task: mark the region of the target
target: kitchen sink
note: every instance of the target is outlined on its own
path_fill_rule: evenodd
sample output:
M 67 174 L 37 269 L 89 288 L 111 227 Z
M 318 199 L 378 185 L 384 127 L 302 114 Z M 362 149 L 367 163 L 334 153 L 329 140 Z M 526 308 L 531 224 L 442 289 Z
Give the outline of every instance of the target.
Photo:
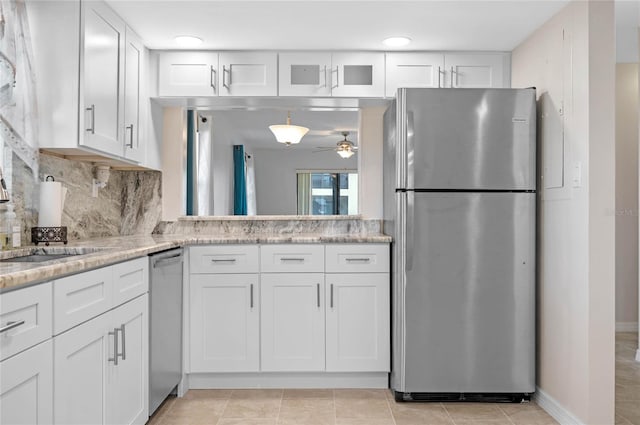
M 0 263 L 39 263 L 48 261 L 64 259 L 98 252 L 103 250 L 106 248 L 85 248 L 64 248 L 49 247 L 45 248 L 24 248 L 11 251 L 7 251 L 0 254 Z
M 4 259 L 0 260 L 0 262 L 31 262 L 35 263 L 76 256 L 81 254 L 71 253 L 73 254 L 34 254 Z

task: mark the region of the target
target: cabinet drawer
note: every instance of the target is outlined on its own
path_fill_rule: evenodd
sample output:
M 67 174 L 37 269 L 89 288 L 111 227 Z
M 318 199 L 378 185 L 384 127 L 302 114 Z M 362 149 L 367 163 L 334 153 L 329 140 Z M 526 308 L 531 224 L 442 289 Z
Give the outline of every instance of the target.
M 190 273 L 257 273 L 259 265 L 258 260 L 258 246 L 244 245 L 224 245 L 220 246 L 212 246 L 190 247 Z
M 148 272 L 149 262 L 148 257 L 142 257 L 137 259 L 117 264 L 113 266 L 114 292 L 114 299 L 113 306 L 117 306 L 148 291 Z
M 1 294 L 0 295 L 0 328 L 6 328 L 12 325 L 16 326 L 0 333 L 0 360 L 7 358 L 23 350 L 33 346 L 51 337 L 52 333 L 52 286 L 50 282 Z M 21 321 L 25 323 L 18 325 Z
M 261 272 L 273 272 L 277 273 L 288 272 L 307 273 L 324 271 L 324 249 L 323 245 L 305 245 L 292 244 L 288 245 L 265 245 L 261 247 Z
M 335 245 L 326 245 L 326 273 L 347 273 L 351 272 L 358 273 L 364 272 L 369 273 L 374 273 L 378 272 L 385 273 L 390 271 L 390 253 L 388 244 L 354 244 L 350 245 L 337 244 Z
M 56 280 L 53 288 L 54 310 L 54 334 L 56 335 L 76 325 L 92 318 L 110 309 L 113 301 L 113 267 L 106 267 Z

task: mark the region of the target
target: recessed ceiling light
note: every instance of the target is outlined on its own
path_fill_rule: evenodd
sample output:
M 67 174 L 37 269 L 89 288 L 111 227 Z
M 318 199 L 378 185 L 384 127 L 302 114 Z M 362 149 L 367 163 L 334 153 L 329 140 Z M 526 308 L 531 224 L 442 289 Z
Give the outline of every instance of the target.
M 400 47 L 408 45 L 411 41 L 411 39 L 407 37 L 390 37 L 383 40 L 383 44 L 390 47 Z
M 194 36 L 182 35 L 180 36 L 175 36 L 174 40 L 176 44 L 182 47 L 193 47 L 201 45 L 204 41 L 202 39 Z

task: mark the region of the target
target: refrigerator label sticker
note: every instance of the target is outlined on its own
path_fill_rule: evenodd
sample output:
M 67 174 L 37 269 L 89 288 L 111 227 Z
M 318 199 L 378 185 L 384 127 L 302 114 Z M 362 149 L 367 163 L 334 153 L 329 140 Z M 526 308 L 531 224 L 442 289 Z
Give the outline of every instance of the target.
M 528 119 L 527 118 L 523 118 L 513 117 L 512 120 L 513 123 L 528 123 Z

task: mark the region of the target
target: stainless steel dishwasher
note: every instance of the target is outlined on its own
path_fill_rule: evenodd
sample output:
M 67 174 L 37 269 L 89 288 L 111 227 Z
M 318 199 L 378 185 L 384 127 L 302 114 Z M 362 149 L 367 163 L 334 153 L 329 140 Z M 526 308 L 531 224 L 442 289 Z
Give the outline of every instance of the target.
M 183 266 L 183 250 L 179 248 L 161 252 L 149 256 L 150 281 L 149 308 L 150 313 L 149 322 L 150 326 L 149 359 L 149 416 L 153 413 L 180 382 L 182 375 L 182 346 Z

